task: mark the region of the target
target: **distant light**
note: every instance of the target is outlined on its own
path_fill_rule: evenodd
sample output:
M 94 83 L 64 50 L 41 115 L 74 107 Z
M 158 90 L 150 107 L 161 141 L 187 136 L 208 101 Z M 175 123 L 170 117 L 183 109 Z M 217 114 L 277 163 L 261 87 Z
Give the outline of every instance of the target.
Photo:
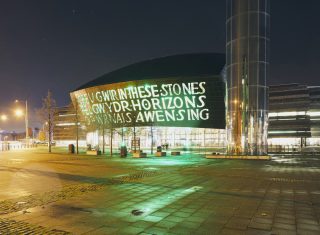
M 21 109 L 17 109 L 16 111 L 15 109 L 15 115 L 18 117 L 20 117 L 24 115 L 23 111 Z
M 56 124 L 56 126 L 74 126 L 77 124 L 75 123 L 60 123 Z
M 6 121 L 8 119 L 7 115 L 3 114 L 1 116 L 1 121 Z

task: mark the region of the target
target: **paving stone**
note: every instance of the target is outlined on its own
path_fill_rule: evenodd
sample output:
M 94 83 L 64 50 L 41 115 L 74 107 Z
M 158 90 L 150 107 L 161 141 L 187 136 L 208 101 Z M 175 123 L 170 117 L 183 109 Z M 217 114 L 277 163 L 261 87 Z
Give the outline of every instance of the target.
M 161 212 L 157 211 L 153 213 L 152 212 L 151 216 L 155 216 L 164 218 L 168 216 L 169 215 L 171 214 L 168 212 Z
M 165 218 L 165 220 L 175 222 L 181 222 L 185 220 L 185 218 L 177 217 L 178 216 L 169 215 L 169 216 Z
M 96 229 L 97 230 L 90 231 L 86 233 L 83 234 L 88 235 L 107 235 L 105 234 L 111 235 L 120 234 L 118 233 L 119 229 L 119 228 L 104 226 L 101 227 Z
M 249 227 L 245 234 L 248 235 L 280 235 L 278 234 L 274 234 L 269 231 L 262 230 L 250 228 Z
M 193 234 L 195 230 L 196 229 L 187 228 L 182 225 L 179 225 L 179 224 L 175 226 L 169 230 L 170 232 L 178 234 Z
M 150 216 L 152 215 L 148 216 L 147 216 L 142 219 L 142 220 L 156 223 L 157 222 L 158 222 L 163 219 L 162 217 L 154 216 Z
M 298 223 L 297 225 L 297 229 L 300 230 L 307 230 L 318 231 L 319 235 L 320 233 L 320 227 L 319 225 L 305 224 Z
M 235 229 L 227 228 L 223 228 L 220 232 L 219 234 L 224 235 L 236 235 L 234 234 L 240 235 L 244 235 L 246 234 L 245 231 L 241 231 L 240 229 L 240 231 Z
M 295 231 L 282 229 L 280 228 L 273 228 L 271 232 L 271 234 L 278 235 L 297 235 L 297 232 Z
M 288 224 L 275 222 L 272 227 L 273 228 L 281 229 L 285 230 L 296 231 L 296 225 L 292 225 Z
M 280 223 L 294 225 L 296 224 L 296 221 L 293 219 L 287 219 L 279 217 L 277 217 L 274 219 L 274 223 Z
M 185 218 L 189 217 L 191 214 L 186 212 L 177 212 L 173 213 L 170 215 L 178 217 Z
M 315 219 L 304 219 L 298 218 L 297 221 L 298 224 L 308 224 L 315 225 L 319 225 L 319 222 Z
M 149 234 L 164 235 L 169 234 L 167 233 L 171 230 L 165 229 L 167 228 L 152 226 L 154 227 L 151 227 L 145 230 L 144 232 Z
M 128 227 L 118 230 L 118 233 L 121 234 L 125 235 L 128 234 L 128 235 L 131 234 L 139 234 L 139 233 L 144 231 L 144 229 L 142 228 L 140 228 L 132 226 L 128 226 Z
M 169 229 L 177 225 L 177 222 L 168 221 L 164 219 L 164 220 L 161 221 L 156 224 L 157 227 L 166 228 L 164 229 Z
M 247 226 L 250 228 L 258 229 L 259 230 L 263 230 L 270 231 L 272 226 L 271 224 L 261 223 L 259 223 L 251 221 L 249 225 Z
M 273 220 L 268 218 L 264 218 L 254 217 L 252 221 L 257 223 L 268 224 L 272 224 L 273 222 Z
M 245 219 L 237 217 L 232 217 L 227 223 L 225 226 L 227 228 L 229 228 L 241 230 L 246 230 L 248 225 L 249 224 L 251 220 L 249 219 Z
M 298 227 L 297 232 L 297 234 L 300 235 L 319 235 L 319 232 L 318 231 L 303 229 L 299 229 Z
M 287 219 L 295 219 L 295 216 L 292 214 L 288 214 L 278 213 L 274 216 L 277 217 Z

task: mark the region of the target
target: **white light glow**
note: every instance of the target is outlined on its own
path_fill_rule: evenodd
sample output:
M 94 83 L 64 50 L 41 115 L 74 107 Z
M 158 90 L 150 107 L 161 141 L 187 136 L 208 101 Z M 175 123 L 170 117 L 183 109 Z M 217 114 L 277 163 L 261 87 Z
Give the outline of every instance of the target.
M 293 112 L 277 112 L 269 113 L 269 117 L 286 117 L 293 116 L 306 115 L 311 117 L 320 116 L 320 112 L 310 111 L 304 112 L 306 111 L 295 111 Z
M 2 121 L 6 121 L 8 119 L 7 115 L 3 115 L 5 114 L 1 115 L 1 119 Z
M 24 115 L 23 111 L 21 109 L 17 109 L 16 111 L 15 109 L 15 115 L 18 117 L 20 117 Z
M 311 111 L 307 112 L 307 115 L 312 116 L 310 117 L 320 116 L 320 112 L 314 112 Z
M 60 117 L 71 116 L 75 116 L 77 114 L 59 114 Z
M 75 123 L 60 123 L 56 124 L 56 126 L 73 126 L 77 124 Z

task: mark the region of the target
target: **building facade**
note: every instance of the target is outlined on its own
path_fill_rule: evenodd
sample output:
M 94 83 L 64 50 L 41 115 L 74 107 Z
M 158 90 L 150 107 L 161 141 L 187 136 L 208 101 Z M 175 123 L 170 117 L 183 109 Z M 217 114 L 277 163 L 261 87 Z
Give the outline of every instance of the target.
M 138 147 L 147 151 L 154 151 L 157 146 L 165 148 L 189 151 L 202 154 L 216 152 L 225 153 L 228 145 L 225 104 L 228 103 L 225 81 L 225 60 L 223 54 L 205 53 L 203 54 L 195 54 L 172 56 L 146 61 L 124 67 L 89 82 L 71 93 L 71 97 L 81 119 L 81 137 L 83 145 L 89 144 L 93 147 L 102 149 L 103 144 L 107 149 L 112 145 L 114 150 L 123 145 L 131 148 L 138 143 Z M 269 86 L 268 107 L 268 145 L 270 153 L 300 151 L 311 146 L 320 146 L 320 87 L 313 87 L 297 84 L 286 84 Z M 75 139 L 75 109 L 69 106 L 60 109 L 55 119 L 54 141 L 66 144 Z
M 85 127 L 82 122 L 79 114 L 77 118 L 76 111 L 72 104 L 68 105 L 69 106 L 59 107 L 56 111 L 54 116 L 53 127 L 53 140 L 57 146 L 66 146 L 69 144 L 75 144 L 78 135 L 79 142 L 79 146 L 86 146 L 86 131 Z M 43 129 L 45 130 L 46 126 L 44 125 Z M 78 127 L 77 125 L 78 122 Z
M 283 85 L 278 85 L 270 86 L 269 91 L 269 130 L 268 134 L 269 150 L 271 152 L 284 151 L 299 151 L 310 146 L 320 146 L 320 87 L 311 87 L 306 85 L 296 84 L 287 84 Z
M 152 151 L 152 147 L 161 146 L 167 148 L 189 150 L 200 152 L 218 150 L 224 151 L 225 141 L 225 91 L 224 74 L 225 58 L 224 54 L 207 53 L 170 56 L 136 63 L 107 74 L 84 85 L 72 92 L 71 96 L 74 106 L 78 108 L 88 130 L 87 143 L 100 149 L 102 145 L 117 147 L 124 144 L 132 149 L 133 143 L 138 143 L 139 148 Z

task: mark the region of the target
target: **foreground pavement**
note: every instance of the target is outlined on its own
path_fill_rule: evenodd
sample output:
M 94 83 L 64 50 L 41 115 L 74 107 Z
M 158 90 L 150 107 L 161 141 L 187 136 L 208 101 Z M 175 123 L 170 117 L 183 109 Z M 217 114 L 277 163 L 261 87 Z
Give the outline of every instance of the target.
M 23 151 L 0 152 L 0 234 L 207 234 L 289 234 L 320 234 L 320 156 L 275 157 L 270 161 L 236 160 L 209 160 L 197 155 L 187 155 L 172 157 L 140 159 L 81 156 L 62 154 L 48 154 L 40 149 Z

